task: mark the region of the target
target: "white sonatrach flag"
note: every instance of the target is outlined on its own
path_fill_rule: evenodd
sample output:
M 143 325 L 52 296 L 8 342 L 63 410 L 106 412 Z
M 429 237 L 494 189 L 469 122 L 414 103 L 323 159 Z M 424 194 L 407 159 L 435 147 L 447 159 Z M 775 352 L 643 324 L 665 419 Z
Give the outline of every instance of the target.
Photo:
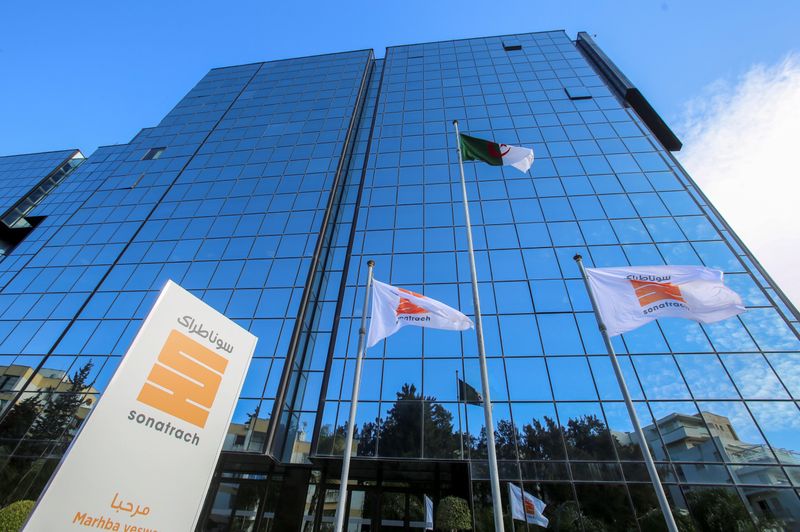
M 716 322 L 740 314 L 745 310 L 741 299 L 738 294 L 724 285 L 722 271 L 697 266 L 641 266 L 643 267 L 586 268 L 588 280 L 597 301 L 598 310 L 610 336 L 615 336 L 639 327 L 655 319 L 665 317 L 683 318 L 706 323 Z
M 509 497 L 511 508 L 512 519 L 520 520 L 547 528 L 550 521 L 542 514 L 547 505 L 541 500 L 527 492 L 523 492 L 519 487 L 509 482 Z
M 466 330 L 473 327 L 473 322 L 462 313 L 440 302 L 405 289 L 399 288 L 375 280 L 373 281 L 371 318 L 367 346 L 370 347 L 407 325 L 449 330 Z
M 424 495 L 425 513 L 425 530 L 434 530 L 433 501 L 426 495 Z

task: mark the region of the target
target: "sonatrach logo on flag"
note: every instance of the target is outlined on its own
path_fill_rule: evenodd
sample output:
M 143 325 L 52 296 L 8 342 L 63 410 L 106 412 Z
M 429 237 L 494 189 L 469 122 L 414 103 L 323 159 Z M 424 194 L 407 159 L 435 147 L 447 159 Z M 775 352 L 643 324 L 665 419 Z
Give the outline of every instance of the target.
M 469 318 L 459 311 L 440 302 L 409 290 L 393 286 L 374 280 L 372 291 L 372 306 L 370 328 L 366 346 L 371 347 L 383 339 L 391 335 L 404 326 L 409 325 L 448 330 L 465 330 L 470 328 L 474 325 Z
M 524 506 L 525 513 L 532 516 L 536 516 L 537 512 L 535 504 L 529 498 L 525 498 L 523 502 Z
M 642 266 L 636 267 L 601 268 L 586 268 L 587 278 L 596 297 L 599 312 L 611 337 L 629 331 L 657 318 L 683 318 L 706 323 L 710 323 L 734 316 L 744 311 L 741 297 L 724 285 L 722 271 L 697 266 Z
M 426 315 L 430 312 L 422 307 L 414 303 L 409 299 L 401 296 L 395 312 L 398 320 L 414 321 L 421 320 L 430 320 L 430 316 L 419 316 L 424 314 Z M 425 296 L 402 288 L 398 288 L 399 291 L 419 298 L 424 298 Z
M 512 519 L 524 521 L 527 523 L 541 526 L 547 528 L 549 524 L 549 520 L 543 515 L 546 505 L 542 500 L 523 490 L 512 483 L 508 483 L 510 508 Z
M 671 300 L 683 303 L 687 303 L 682 295 L 679 287 L 674 284 L 643 280 L 629 279 L 639 300 L 640 306 L 645 307 L 657 301 L 666 300 Z

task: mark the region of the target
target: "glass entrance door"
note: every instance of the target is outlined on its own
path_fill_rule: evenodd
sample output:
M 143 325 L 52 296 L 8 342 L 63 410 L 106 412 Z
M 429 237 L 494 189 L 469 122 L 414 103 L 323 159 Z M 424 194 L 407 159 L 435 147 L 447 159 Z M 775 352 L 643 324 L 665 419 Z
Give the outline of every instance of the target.
M 375 493 L 362 490 L 356 489 L 349 492 L 348 509 L 348 515 L 347 532 L 370 532 L 373 530 L 372 523 L 373 514 L 372 507 L 372 500 Z
M 213 501 L 198 529 L 204 532 L 272 532 L 273 524 L 281 479 L 279 475 L 273 476 L 268 480 L 266 476 L 251 474 L 245 478 L 224 480 L 212 485 Z
M 380 514 L 381 518 L 381 531 L 398 531 L 405 530 L 407 509 L 406 511 L 407 496 L 404 492 L 384 491 L 381 495 L 381 510 Z
M 231 482 L 221 482 L 219 486 L 210 512 L 202 529 L 211 532 L 256 532 L 256 526 L 258 511 L 264 497 L 265 487 L 264 483 L 250 482 L 235 483 Z
M 413 531 L 422 531 L 426 530 L 424 496 L 419 494 L 409 493 L 408 496 L 408 513 L 409 529 Z
M 425 521 L 423 495 L 404 491 L 400 491 L 396 488 L 384 491 L 377 487 L 359 487 L 349 489 L 346 511 L 347 519 L 345 528 L 347 532 L 408 531 L 417 531 L 422 532 L 425 528 Z M 338 495 L 338 490 L 329 488 L 326 492 L 324 509 L 320 521 L 320 532 L 329 532 L 333 530 L 336 499 Z
M 426 529 L 424 504 L 424 495 L 408 491 L 383 491 L 381 495 L 380 514 L 381 531 L 422 531 Z

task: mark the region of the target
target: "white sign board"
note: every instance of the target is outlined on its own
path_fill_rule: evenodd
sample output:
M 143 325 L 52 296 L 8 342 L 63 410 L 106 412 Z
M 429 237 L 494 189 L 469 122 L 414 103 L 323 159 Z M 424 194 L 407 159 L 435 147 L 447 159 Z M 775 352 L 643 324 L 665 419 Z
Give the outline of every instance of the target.
M 84 424 L 38 502 L 24 530 L 32 532 L 97 529 L 130 532 L 158 531 L 165 532 L 194 530 L 257 340 L 254 336 L 170 280 L 160 295 L 94 410 Z

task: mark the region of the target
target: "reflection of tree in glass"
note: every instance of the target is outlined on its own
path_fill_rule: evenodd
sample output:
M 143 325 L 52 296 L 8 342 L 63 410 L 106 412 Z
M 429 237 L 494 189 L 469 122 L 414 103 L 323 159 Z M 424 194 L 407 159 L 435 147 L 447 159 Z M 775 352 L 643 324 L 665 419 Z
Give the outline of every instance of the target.
M 0 455 L 5 456 L 0 468 L 0 501 L 8 503 L 26 496 L 36 497 L 55 466 L 55 460 L 46 460 L 49 456 L 63 452 L 81 421 L 76 414 L 86 400 L 86 393 L 91 386 L 87 381 L 94 363 L 90 361 L 79 368 L 67 382 L 67 386 L 60 392 L 53 387 L 46 388 L 16 404 L 0 426 L 4 441 L 0 448 Z
M 558 459 L 564 459 L 564 449 L 561 438 L 562 436 L 560 428 L 552 418 L 544 416 L 544 425 L 537 419 L 532 420 L 532 423 L 524 425 L 522 429 L 522 435 L 520 449 L 523 459 L 543 460 Z
M 458 458 L 459 438 L 453 427 L 453 414 L 442 405 L 436 402 L 436 397 L 424 396 L 417 392 L 415 385 L 405 383 L 396 394 L 397 399 L 388 411 L 385 419 L 379 418 L 363 424 L 360 431 L 356 428 L 354 439 L 358 442 L 358 456 L 369 456 L 418 457 L 422 454 L 423 428 L 424 434 L 425 456 L 434 456 L 442 458 Z M 324 427 L 320 432 L 319 452 L 337 455 L 342 452 L 346 426 L 339 426 L 333 434 Z
M 641 462 L 642 457 L 640 449 L 627 434 L 613 434 L 602 419 L 592 414 L 566 420 L 565 427 L 547 415 L 522 425 L 519 431 L 511 420 L 498 420 L 495 435 L 498 458 L 519 459 L 545 462 L 566 460 L 565 449 L 570 459 L 598 468 L 594 475 L 603 476 L 603 465 L 592 461 L 624 460 Z M 425 457 L 436 456 L 433 452 L 438 449 L 441 457 L 458 458 L 459 437 L 453 426 L 453 414 L 431 397 L 425 397 L 418 393 L 414 385 L 404 383 L 385 419 L 364 423 L 356 435 L 359 456 L 386 456 L 419 457 L 424 426 Z M 544 514 L 551 520 L 551 529 L 605 531 L 636 529 L 636 520 L 631 503 L 636 507 L 641 530 L 660 530 L 664 521 L 652 489 L 626 490 L 623 484 L 599 482 L 575 484 L 578 501 L 574 500 L 568 484 L 540 483 L 541 495 L 549 504 Z M 687 500 L 695 520 L 684 510 L 674 512 L 681 531 L 706 531 L 731 530 L 730 525 L 719 528 L 716 516 L 725 516 L 722 525 L 735 524 L 733 529 L 746 532 L 764 529 L 764 523 L 754 529 L 746 509 L 735 493 L 723 490 L 723 498 L 714 489 L 688 493 Z M 476 520 L 488 530 L 492 522 L 489 491 L 478 482 L 475 486 Z M 324 452 L 342 453 L 345 427 L 338 427 L 334 435 L 324 429 L 320 432 L 320 449 Z M 487 441 L 485 429 L 477 436 L 466 434 L 464 440 L 473 457 L 485 457 Z M 396 501 L 384 499 L 381 505 L 391 507 Z M 563 488 L 567 491 L 561 494 L 557 488 Z
M 601 521 L 595 518 L 584 515 L 580 510 L 574 501 L 566 501 L 553 509 L 551 514 L 545 513 L 549 518 L 550 523 L 548 528 L 555 530 L 567 532 L 581 532 L 585 531 L 598 532 L 607 530 L 606 525 Z
M 702 532 L 711 532 L 733 530 L 739 532 L 753 532 L 765 530 L 783 530 L 777 523 L 772 523 L 766 520 L 761 520 L 759 525 L 754 525 L 747 510 L 739 496 L 734 491 L 724 488 L 708 488 L 689 491 L 685 496 L 693 517 L 696 529 Z
M 721 532 L 729 530 L 735 530 L 743 532 L 751 529 L 748 528 L 736 528 L 735 526 L 731 528 L 715 529 L 698 528 L 697 524 L 693 521 L 687 510 L 672 508 L 673 516 L 680 532 L 695 532 L 717 530 Z M 653 508 L 639 518 L 639 523 L 642 531 L 664 532 L 668 532 L 663 515 L 659 508 Z
M 0 433 L 3 439 L 13 440 L 17 440 L 23 437 L 30 427 L 41 409 L 39 394 L 27 398 L 15 405 L 0 425 Z
M 422 419 L 421 404 L 422 395 L 417 395 L 415 385 L 404 384 L 400 392 L 396 392 L 397 400 L 389 410 L 386 418 L 380 425 L 379 434 L 380 456 L 412 457 L 420 455 Z
M 248 529 L 247 525 L 251 523 L 255 520 L 255 513 L 257 510 L 264 491 L 264 485 L 244 483 L 240 484 L 236 495 L 235 508 L 242 522 L 233 525 L 244 530 Z
M 373 445 L 368 439 L 377 434 L 379 438 L 379 455 L 384 456 L 409 457 L 419 456 L 422 432 L 424 426 L 425 448 L 433 450 L 457 449 L 457 437 L 453 430 L 453 415 L 440 404 L 436 403 L 436 397 L 425 397 L 417 392 L 415 385 L 405 383 L 396 395 L 397 400 L 389 410 L 385 420 L 376 420 L 380 428 L 366 424 L 362 430 L 362 443 L 367 449 Z
M 570 459 L 608 459 L 613 458 L 613 452 L 611 445 L 610 432 L 603 421 L 592 414 L 575 419 L 569 418 L 565 434 L 565 439 Z
M 91 360 L 74 373 L 69 386 L 65 391 L 56 393 L 52 387 L 43 391 L 42 408 L 41 413 L 34 422 L 28 434 L 28 438 L 35 440 L 52 440 L 56 447 L 67 429 L 75 428 L 79 421 L 74 416 L 85 399 L 85 393 L 89 386 L 85 383 L 93 366 Z
M 406 495 L 402 493 L 384 492 L 381 496 L 381 518 L 385 520 L 403 520 L 406 515 Z M 422 515 L 424 511 L 421 500 L 417 497 L 411 496 L 408 499 L 409 510 L 408 513 L 409 518 L 413 520 L 417 516 Z
M 603 420 L 593 415 L 586 415 L 566 421 L 566 427 L 560 426 L 555 419 L 546 416 L 523 425 L 518 432 L 510 420 L 497 421 L 496 440 L 498 458 L 516 458 L 515 443 L 519 448 L 520 458 L 524 460 L 553 461 L 565 459 L 565 444 L 571 460 L 609 460 L 614 458 L 611 433 Z M 549 504 L 544 514 L 551 519 L 551 528 L 557 530 L 591 530 L 595 531 L 635 529 L 634 517 L 626 491 L 621 485 L 587 484 L 577 486 L 580 509 L 570 494 L 558 493 L 541 494 Z M 622 460 L 642 459 L 637 446 L 618 442 L 618 453 Z M 637 508 L 657 508 L 657 500 L 653 492 L 638 493 Z M 486 455 L 486 433 L 483 429 L 479 438 L 470 439 L 473 451 L 480 456 Z M 557 484 L 542 484 L 544 491 L 552 491 Z M 487 530 L 491 528 L 491 512 L 487 512 Z M 479 517 L 486 513 L 485 508 L 475 515 Z M 596 464 L 590 463 L 586 466 L 590 468 Z M 483 504 L 489 506 L 488 498 Z M 602 475 L 602 471 L 598 470 L 597 475 Z
M 614 458 L 612 447 L 611 434 L 604 422 L 593 414 L 574 419 L 569 418 L 565 431 L 553 418 L 543 416 L 543 422 L 535 418 L 528 424 L 523 425 L 521 431 L 517 431 L 513 423 L 508 420 L 498 420 L 495 434 L 497 454 L 499 458 L 516 459 L 515 443 L 519 445 L 520 459 L 529 460 L 564 460 L 564 443 L 572 460 L 606 460 Z M 618 450 L 621 459 L 635 459 L 640 456 L 637 445 L 619 443 Z M 471 448 L 481 456 L 486 455 L 486 430 L 482 429 L 479 438 L 470 438 Z

